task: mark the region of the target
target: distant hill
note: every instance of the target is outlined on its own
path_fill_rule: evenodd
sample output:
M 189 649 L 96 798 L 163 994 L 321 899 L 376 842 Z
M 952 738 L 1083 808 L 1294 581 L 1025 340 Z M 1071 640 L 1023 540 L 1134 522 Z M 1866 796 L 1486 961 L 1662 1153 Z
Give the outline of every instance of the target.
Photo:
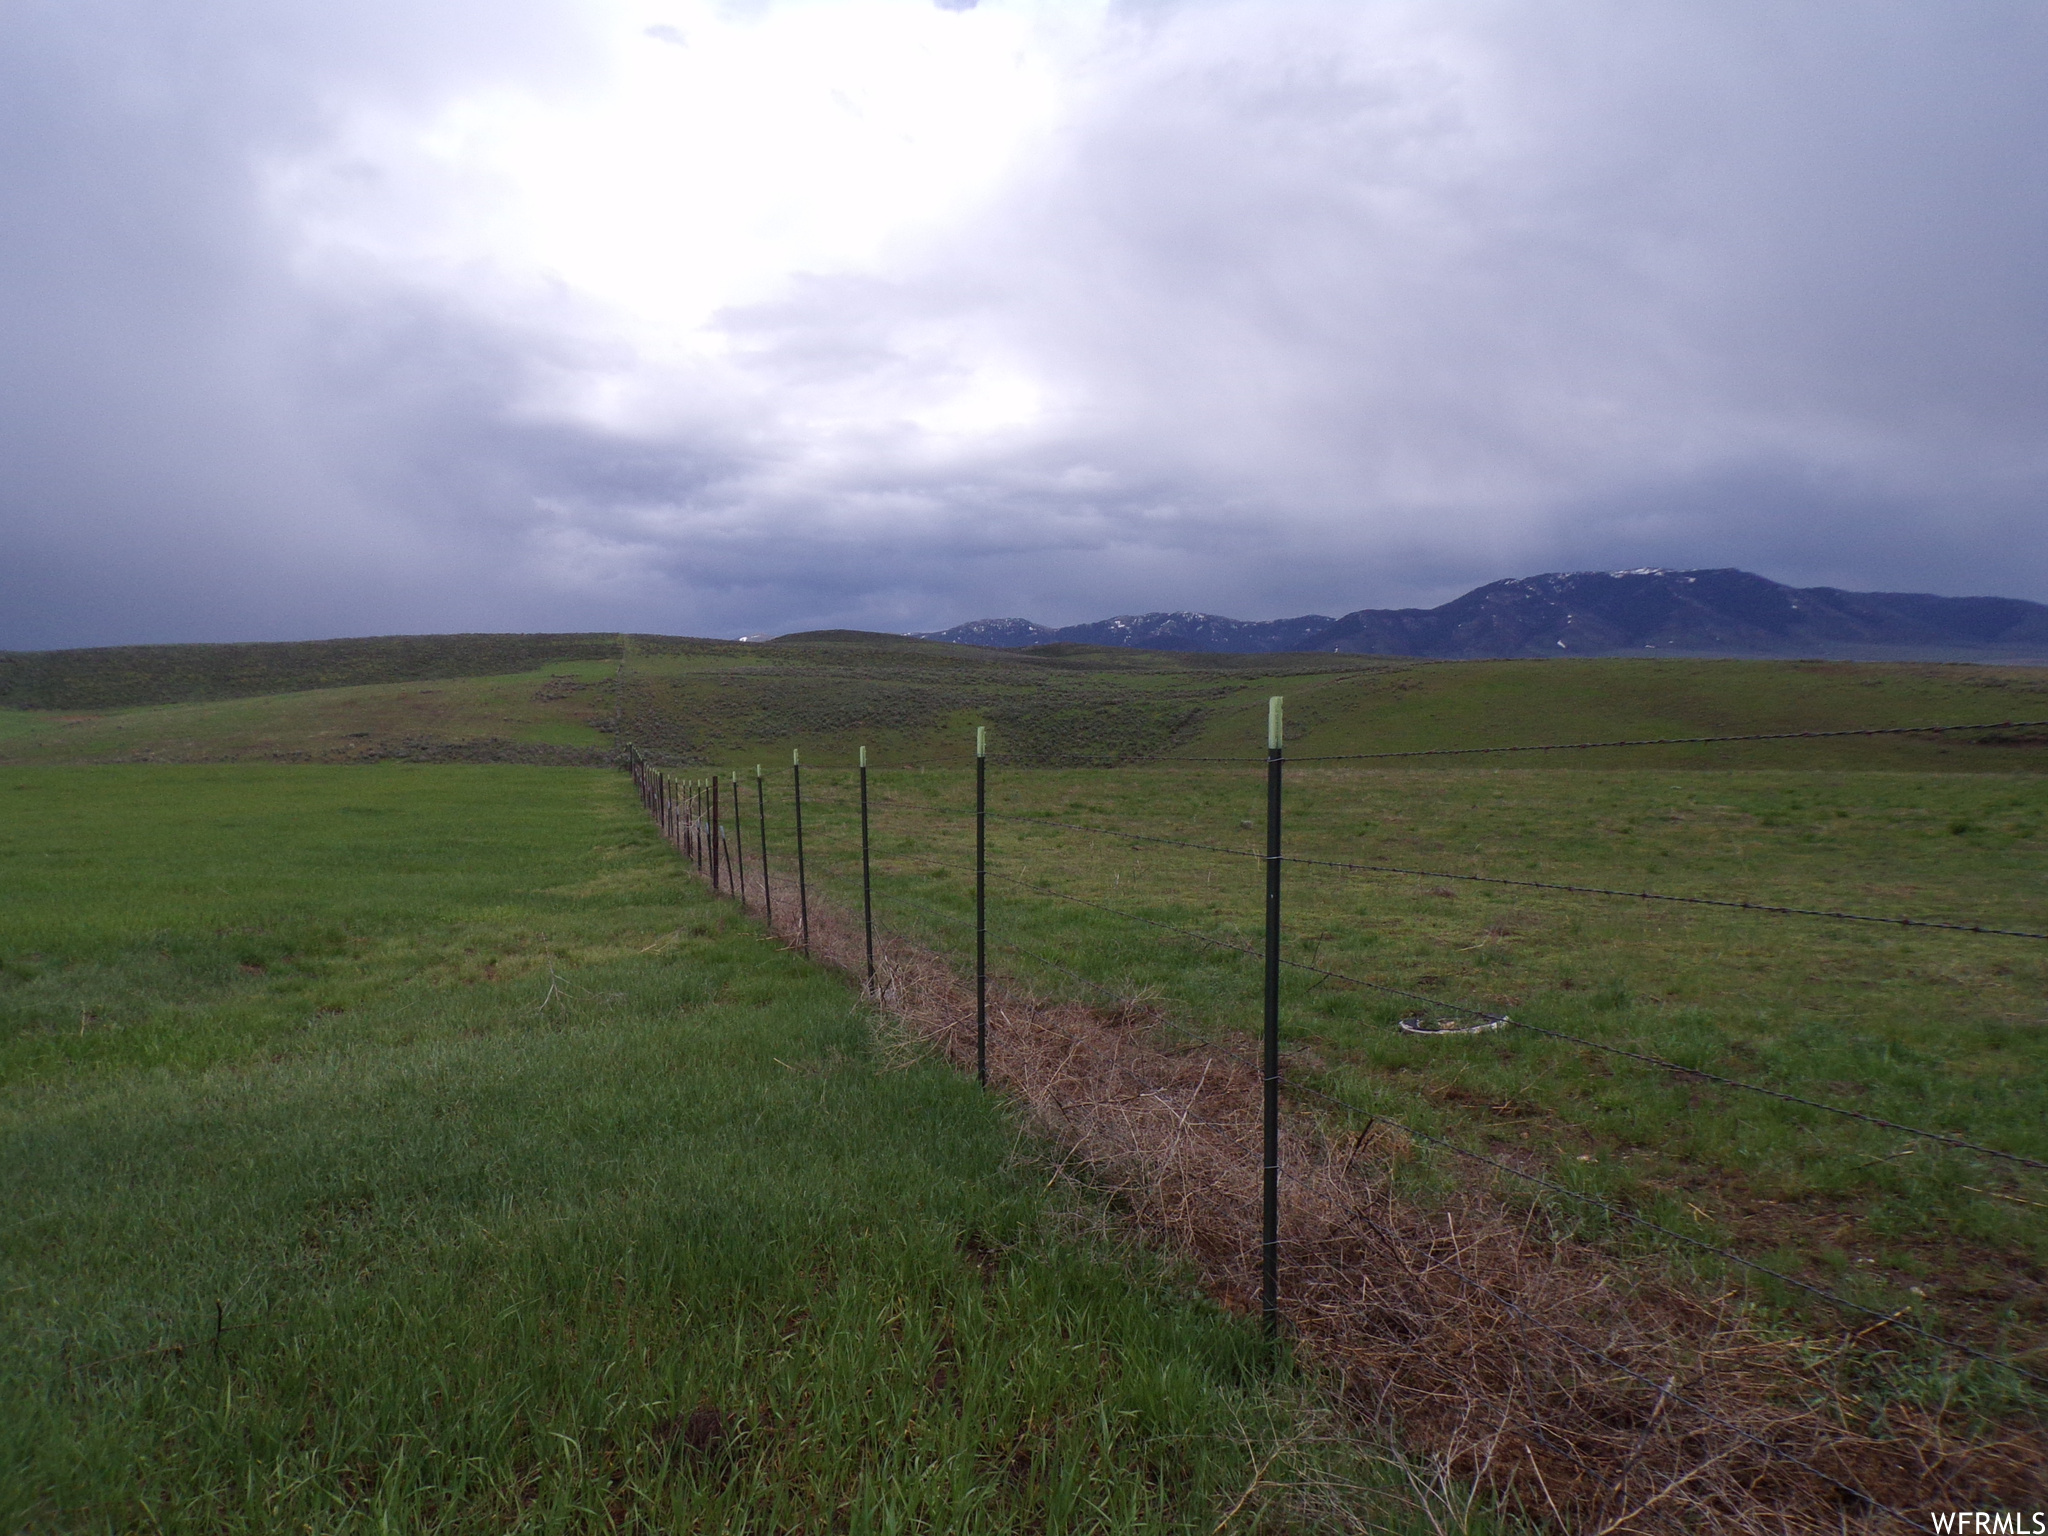
M 0 652 L 0 709 L 102 709 L 241 698 L 344 686 L 486 676 L 520 672 L 555 661 L 617 659 L 622 636 L 614 634 L 475 634 L 379 637 L 300 642 L 147 645 L 63 650 Z
M 0 662 L 31 664 L 40 699 L 0 710 L 0 765 L 218 762 L 601 765 L 629 741 L 663 765 L 742 770 L 785 762 L 794 747 L 808 768 L 842 774 L 865 746 L 876 765 L 966 766 L 983 723 L 998 762 L 1011 767 L 1106 766 L 1204 754 L 1258 759 L 1271 695 L 1287 696 L 1289 748 L 1309 756 L 1603 739 L 1846 730 L 1872 726 L 2048 719 L 2048 668 L 1871 664 L 1856 661 L 1613 659 L 1544 667 L 1525 660 L 1440 661 L 1350 654 L 1171 651 L 1068 642 L 1004 649 L 835 630 L 762 644 L 646 635 L 406 637 L 238 648 L 205 646 L 0 654 Z M 1837 767 L 2048 773 L 2048 731 L 1989 728 L 1952 735 L 1853 737 L 1659 749 L 1659 767 Z M 1641 766 L 1634 754 L 1572 754 L 1574 767 Z M 1534 760 L 1473 759 L 1490 766 L 1534 766 Z
M 1005 649 L 1067 643 L 1179 651 L 1243 653 L 1305 651 L 1460 659 L 1636 655 L 1931 659 L 2048 660 L 2048 606 L 2019 599 L 1793 588 L 1738 569 L 1642 571 L 1555 573 L 1493 582 L 1433 609 L 1358 610 L 1335 620 L 1319 614 L 1272 621 L 1242 621 L 1188 611 L 1127 616 L 1055 629 L 1019 619 L 977 621 L 917 638 Z

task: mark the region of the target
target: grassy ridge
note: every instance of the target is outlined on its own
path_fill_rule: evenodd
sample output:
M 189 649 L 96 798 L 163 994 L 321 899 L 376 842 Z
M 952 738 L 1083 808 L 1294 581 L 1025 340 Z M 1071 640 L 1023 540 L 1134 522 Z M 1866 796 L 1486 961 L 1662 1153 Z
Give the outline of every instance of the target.
M 636 642 L 620 674 L 621 735 L 676 761 L 716 764 L 783 758 L 792 745 L 821 761 L 846 760 L 864 743 L 879 761 L 963 765 L 971 756 L 974 724 L 986 723 L 1008 762 L 1038 766 L 1108 766 L 1187 756 L 1257 757 L 1262 750 L 1266 697 L 1277 692 L 1289 698 L 1289 752 L 1300 755 L 1625 738 L 2048 718 L 2048 670 L 1895 664 L 1615 660 L 1441 663 L 1330 656 L 1198 656 L 1063 646 L 1010 653 L 926 643 L 838 640 L 662 652 Z M 1663 750 L 1655 761 L 1677 767 L 1855 767 L 2031 769 L 2048 761 L 2048 730 L 1956 739 L 1880 738 Z M 1636 766 L 1643 757 L 1600 752 L 1572 758 L 1571 768 Z
M 852 634 L 751 644 L 652 637 L 444 637 L 435 641 L 326 642 L 309 647 L 173 648 L 188 669 L 212 649 L 263 652 L 221 687 L 295 689 L 227 699 L 180 672 L 91 675 L 13 697 L 74 700 L 67 708 L 0 709 L 0 762 L 482 760 L 578 762 L 611 746 L 611 730 L 670 761 L 713 765 L 778 758 L 793 745 L 828 760 L 867 744 L 880 762 L 963 764 L 977 723 L 990 725 L 1007 761 L 1044 766 L 1105 767 L 1192 755 L 1257 756 L 1268 694 L 1288 696 L 1290 752 L 1305 755 L 1596 739 L 2048 719 L 2048 669 L 2013 667 L 1747 661 L 1595 660 L 1442 663 L 1348 656 L 1216 656 L 1057 645 L 1018 653 Z M 1672 766 L 2031 770 L 2048 759 L 2048 729 L 1946 738 L 1876 738 L 1664 750 L 1655 762 Z M 1647 759 L 1610 752 L 1533 764 L 1579 768 L 1636 767 Z M 30 661 L 106 664 L 126 652 L 69 652 Z M 83 703 L 102 696 L 153 700 L 128 707 Z
M 1306 675 L 1365 675 L 1410 665 L 1373 658 L 1212 656 L 1059 646 L 1021 653 L 927 642 L 799 637 L 756 646 L 666 651 L 636 641 L 620 672 L 621 734 L 679 761 L 728 762 L 797 745 L 831 756 L 865 743 L 888 761 L 961 762 L 975 723 L 994 724 L 1014 759 L 1042 764 L 1107 765 L 1149 758 L 1197 738 L 1209 716 L 1253 695 L 1276 667 Z
M 617 659 L 621 637 L 595 634 L 464 634 L 260 643 L 153 645 L 28 652 L 0 652 L 0 708 L 76 711 L 213 700 L 369 684 L 480 676 L 527 670 L 547 661 Z
M 339 687 L 260 697 L 93 712 L 0 711 L 0 761 L 24 764 L 154 762 L 290 761 L 295 762 L 492 761 L 591 766 L 611 752 L 614 661 L 558 661 L 520 674 Z
M 0 776 L 0 1149 L 11 1177 L 0 1188 L 0 1527 L 62 1530 L 1156 1530 L 1209 1530 L 1286 1428 L 1287 1407 L 1262 1380 L 1256 1330 L 1180 1289 L 1157 1264 L 1107 1248 L 1049 1202 L 1046 1171 L 998 1106 L 948 1070 L 879 1053 L 870 1021 L 840 984 L 773 947 L 680 872 L 614 773 L 391 767 L 12 770 Z

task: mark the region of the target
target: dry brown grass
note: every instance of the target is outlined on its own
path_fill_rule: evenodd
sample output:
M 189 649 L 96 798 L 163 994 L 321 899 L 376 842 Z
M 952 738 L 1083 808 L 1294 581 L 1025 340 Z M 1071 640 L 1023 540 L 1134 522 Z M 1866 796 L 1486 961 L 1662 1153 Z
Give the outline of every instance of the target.
M 1333 1146 L 1309 1114 L 1291 1111 L 1283 1129 L 1281 1288 L 1286 1326 L 1302 1357 L 1330 1382 L 1364 1434 L 1392 1437 L 1408 1454 L 1532 1519 L 1573 1532 L 1829 1533 L 1923 1529 L 1929 1508 L 2035 1508 L 2047 1500 L 2048 1441 L 2031 1425 L 1988 1434 L 1951 1412 L 1888 1405 L 1880 1427 L 1826 1365 L 1859 1347 L 1859 1333 L 1792 1338 L 1760 1328 L 1732 1295 L 1707 1295 L 1655 1269 L 1550 1235 L 1487 1187 L 1467 1184 L 1424 1208 L 1396 1196 L 1391 1172 L 1413 1149 L 1389 1126 Z M 991 986 L 990 1081 L 1017 1099 L 1092 1183 L 1112 1189 L 1144 1236 L 1194 1259 L 1212 1295 L 1232 1310 L 1256 1311 L 1259 1265 L 1260 1080 L 1252 1063 L 1221 1050 L 1162 1044 L 1161 1019 L 1140 1001 L 1109 1009 L 1054 1002 Z M 974 988 L 932 952 L 878 934 L 876 1000 L 914 1039 L 973 1070 Z M 865 972 L 861 921 L 812 896 L 810 954 L 860 979 Z M 795 943 L 795 894 L 777 881 L 774 929 Z M 758 875 L 749 880 L 749 909 L 760 912 Z

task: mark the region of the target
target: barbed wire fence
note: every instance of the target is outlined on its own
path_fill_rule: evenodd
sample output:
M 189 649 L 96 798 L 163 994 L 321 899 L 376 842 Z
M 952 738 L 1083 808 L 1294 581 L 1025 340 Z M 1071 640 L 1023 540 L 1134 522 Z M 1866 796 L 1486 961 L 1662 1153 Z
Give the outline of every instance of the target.
M 2023 721 L 1441 749 L 1286 757 L 1280 698 L 1270 701 L 1265 757 L 1174 759 L 1179 764 L 1264 770 L 1265 848 L 1251 849 L 1045 816 L 1018 816 L 988 810 L 987 728 L 977 728 L 972 811 L 884 797 L 885 816 L 921 816 L 936 827 L 973 817 L 973 861 L 966 869 L 926 852 L 896 850 L 889 859 L 973 882 L 973 916 L 893 887 L 883 900 L 943 954 L 972 954 L 975 1069 L 981 1083 L 989 1080 L 991 980 L 1029 996 L 1039 985 L 1030 974 L 990 968 L 991 948 L 1124 1005 L 1123 991 L 988 927 L 990 883 L 1173 942 L 1261 963 L 1261 1032 L 1257 1060 L 1183 1029 L 1181 1040 L 1232 1061 L 1259 1088 L 1259 1312 L 1270 1337 L 1280 1342 L 1288 1304 L 1281 1290 L 1282 1096 L 1349 1118 L 1358 1146 L 1379 1127 L 1552 1199 L 1597 1212 L 1606 1220 L 1700 1254 L 1864 1323 L 1858 1341 L 1879 1330 L 1907 1339 L 1944 1360 L 1965 1361 L 2024 1396 L 2048 1388 L 2048 1374 L 2014 1353 L 1953 1337 L 1907 1307 L 1881 1308 L 1481 1150 L 1397 1116 L 1289 1078 L 1283 1039 L 1284 972 L 1411 1003 L 1458 1021 L 1430 1025 L 1426 1014 L 1399 1021 L 1410 1034 L 1519 1030 L 1634 1063 L 1682 1082 L 1704 1083 L 1876 1128 L 2013 1169 L 2048 1172 L 2048 1161 L 1948 1129 L 1923 1126 L 1703 1067 L 1283 953 L 1282 890 L 1290 867 L 1333 874 L 1455 880 L 1577 897 L 1716 909 L 1764 918 L 1891 927 L 2025 943 L 2048 941 L 2048 932 L 2003 921 L 1870 912 L 1315 857 L 1286 851 L 1283 835 L 1286 768 L 1294 764 L 1605 750 L 1869 736 L 1963 734 L 2040 728 L 2048 722 Z M 1134 851 L 1148 846 L 1259 865 L 1264 877 L 1263 943 L 1250 943 L 1104 902 L 989 866 L 989 823 L 1056 831 Z M 749 880 L 740 812 L 740 774 L 686 779 L 654 766 L 629 744 L 624 758 L 648 810 L 666 839 L 719 891 L 736 897 L 774 926 L 776 870 L 790 861 L 770 848 L 767 774 L 755 765 L 755 874 Z M 1676 1376 L 1660 1384 L 1566 1330 L 1559 1341 L 1596 1367 L 1653 1389 L 1652 1418 L 1676 1406 L 1835 1491 L 1849 1508 L 1897 1527 L 1928 1530 L 1926 1522 L 1675 1390 Z M 855 770 L 864 982 L 877 993 L 875 864 L 867 750 L 861 748 Z M 799 948 L 811 953 L 811 857 L 804 830 L 804 767 L 792 751 L 789 793 Z M 1458 1266 L 1428 1262 L 1531 1327 L 1556 1329 Z M 1376 1228 L 1382 1237 L 1415 1246 L 1416 1238 Z

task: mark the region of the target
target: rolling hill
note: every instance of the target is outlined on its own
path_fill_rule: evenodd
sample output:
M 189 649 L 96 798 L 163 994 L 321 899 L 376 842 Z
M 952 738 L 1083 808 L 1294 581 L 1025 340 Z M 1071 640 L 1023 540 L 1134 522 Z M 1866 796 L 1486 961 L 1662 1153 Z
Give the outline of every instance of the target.
M 0 708 L 0 764 L 236 761 L 606 763 L 625 740 L 673 765 L 786 765 L 791 747 L 819 765 L 847 761 L 865 744 L 877 763 L 947 765 L 967 761 L 976 724 L 988 724 L 996 757 L 1016 765 L 1105 765 L 1259 753 L 1266 696 L 1287 695 L 1290 754 L 1314 755 L 1618 738 L 2048 719 L 2048 670 L 2014 666 L 1643 658 L 1447 661 L 1305 652 L 1275 654 L 1148 650 L 1064 643 L 1006 650 L 840 630 L 751 643 L 650 636 L 463 636 L 383 641 L 240 647 L 231 669 L 208 647 L 151 647 L 153 672 L 91 652 L 51 653 L 37 679 L 39 708 Z M 2048 729 L 1989 731 L 1948 739 L 1886 737 L 1667 749 L 1662 761 L 1686 766 L 1877 767 L 2006 770 L 2048 766 Z M 277 691 L 219 695 L 268 683 Z M 1574 754 L 1577 767 L 1610 754 Z
M 0 708 L 78 710 L 219 700 L 339 687 L 518 673 L 548 661 L 616 660 L 623 638 L 615 634 L 458 634 L 378 637 L 300 642 L 141 645 L 44 651 L 0 651 Z

